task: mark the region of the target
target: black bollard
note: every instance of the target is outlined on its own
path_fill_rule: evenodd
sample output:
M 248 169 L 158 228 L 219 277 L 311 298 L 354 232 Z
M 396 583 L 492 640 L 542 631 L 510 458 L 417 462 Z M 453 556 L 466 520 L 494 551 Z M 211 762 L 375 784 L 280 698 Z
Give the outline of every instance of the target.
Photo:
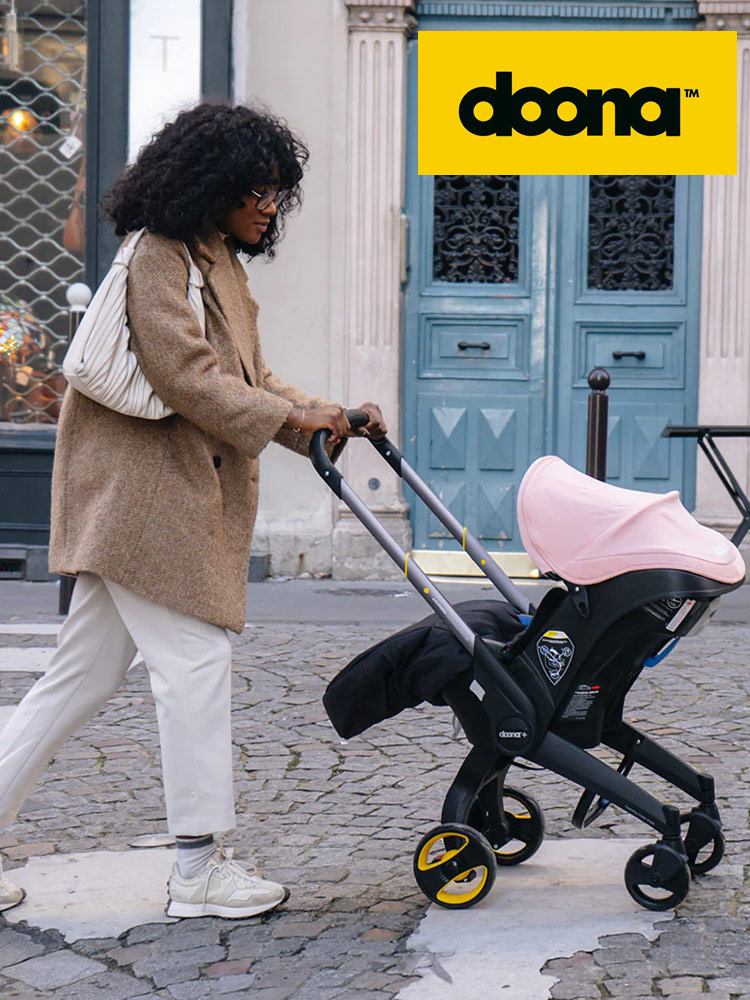
M 588 382 L 591 392 L 589 397 L 588 412 L 586 474 L 601 481 L 606 481 L 607 438 L 608 428 L 608 397 L 606 391 L 610 384 L 610 373 L 604 369 L 595 367 L 588 375 Z

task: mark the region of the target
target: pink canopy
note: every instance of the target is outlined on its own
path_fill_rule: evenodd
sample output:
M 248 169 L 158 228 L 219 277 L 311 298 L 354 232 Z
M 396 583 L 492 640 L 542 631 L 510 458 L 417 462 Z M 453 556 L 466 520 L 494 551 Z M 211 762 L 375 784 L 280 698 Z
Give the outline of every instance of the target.
M 534 462 L 527 471 L 520 485 L 518 500 L 518 518 L 522 540 L 528 553 L 543 572 L 552 571 L 568 582 L 583 585 L 597 583 L 631 571 L 660 568 L 685 570 L 723 583 L 737 583 L 745 577 L 745 566 L 739 550 L 718 532 L 700 525 L 681 504 L 678 493 L 654 494 L 620 488 L 594 479 L 574 469 L 556 456 L 545 456 Z

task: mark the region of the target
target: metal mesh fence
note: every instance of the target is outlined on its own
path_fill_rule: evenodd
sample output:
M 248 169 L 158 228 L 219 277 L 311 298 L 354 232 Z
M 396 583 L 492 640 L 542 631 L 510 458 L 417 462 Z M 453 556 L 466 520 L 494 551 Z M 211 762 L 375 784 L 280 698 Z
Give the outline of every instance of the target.
M 66 288 L 71 282 L 83 280 L 85 168 L 86 0 L 0 0 L 1 51 L 0 57 L 0 421 L 55 423 L 65 383 L 58 369 L 67 345 L 68 323 Z

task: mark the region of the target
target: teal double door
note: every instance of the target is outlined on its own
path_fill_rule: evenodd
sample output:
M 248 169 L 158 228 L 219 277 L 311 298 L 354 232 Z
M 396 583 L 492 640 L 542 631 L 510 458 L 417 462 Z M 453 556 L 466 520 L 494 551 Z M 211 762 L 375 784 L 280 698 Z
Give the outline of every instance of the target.
M 403 429 L 405 456 L 464 524 L 470 527 L 490 550 L 522 551 L 516 516 L 518 485 L 529 464 L 542 454 L 555 453 L 582 470 L 585 466 L 588 371 L 604 366 L 611 374 L 607 478 L 616 485 L 656 492 L 678 489 L 688 508 L 695 504 L 695 460 L 686 461 L 685 443 L 660 437 L 665 424 L 696 422 L 699 346 L 702 179 L 664 176 L 417 176 L 414 145 L 408 151 L 407 176 L 408 263 L 405 296 Z M 458 546 L 422 504 L 412 504 L 415 550 L 452 550 Z

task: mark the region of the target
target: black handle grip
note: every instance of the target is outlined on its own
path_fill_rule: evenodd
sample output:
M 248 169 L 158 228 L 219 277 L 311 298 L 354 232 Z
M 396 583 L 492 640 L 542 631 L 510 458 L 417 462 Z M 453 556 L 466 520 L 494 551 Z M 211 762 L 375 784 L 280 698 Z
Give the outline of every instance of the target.
M 341 489 L 342 477 L 329 458 L 325 450 L 325 444 L 331 432 L 328 428 L 322 428 L 312 434 L 310 445 L 310 456 L 312 463 L 316 470 L 337 496 L 341 499 Z M 370 419 L 368 414 L 362 410 L 353 409 L 343 411 L 351 426 L 355 428 L 366 426 Z
M 638 360 L 644 360 L 647 354 L 642 350 L 634 351 L 627 351 L 615 350 L 611 353 L 614 359 L 619 360 L 625 357 L 632 357 Z
M 348 410 L 345 410 L 345 415 L 350 425 L 354 428 L 362 427 L 366 426 L 370 418 L 366 411 L 357 409 L 352 409 Z
M 341 489 L 342 477 L 329 458 L 325 450 L 325 444 L 331 433 L 330 429 L 324 428 L 316 431 L 312 434 L 309 452 L 312 463 L 316 470 L 337 496 L 341 499 Z
M 401 466 L 402 460 L 402 456 L 399 450 L 385 435 L 382 439 L 371 439 L 371 443 L 395 472 L 402 477 L 402 471 Z
M 461 341 L 457 345 L 458 349 L 461 350 L 473 349 L 490 350 L 491 346 L 489 342 L 485 341 L 477 343 Z

